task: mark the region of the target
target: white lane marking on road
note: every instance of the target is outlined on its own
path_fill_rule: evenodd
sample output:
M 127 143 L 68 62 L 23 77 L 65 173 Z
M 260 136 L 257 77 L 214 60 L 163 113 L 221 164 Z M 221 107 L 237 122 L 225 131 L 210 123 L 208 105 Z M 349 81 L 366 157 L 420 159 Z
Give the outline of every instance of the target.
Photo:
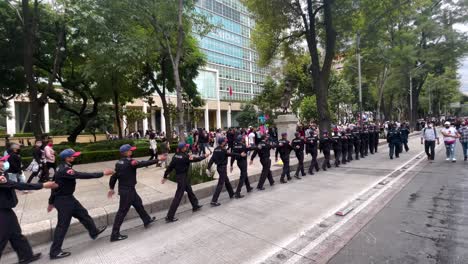
M 337 206 L 323 214 L 315 221 L 304 230 L 300 232 L 290 236 L 284 239 L 283 242 L 275 243 L 269 242 L 272 244 L 277 246 L 282 249 L 292 252 L 296 256 L 303 257 L 302 255 L 298 255 L 299 253 L 291 250 L 286 247 L 299 238 L 301 233 L 305 233 L 309 230 L 321 223 L 321 222 L 335 213 L 367 192 L 384 179 L 387 178 L 394 173 L 398 171 L 421 155 L 426 152 L 422 151 L 389 173 L 384 176 L 380 177 L 375 181 L 368 185 L 368 187 L 363 190 L 349 199 L 341 203 Z M 279 251 L 278 248 L 275 248 L 260 256 L 249 261 L 249 263 L 262 263 Z M 391 186 L 390 184 L 386 186 Z M 353 213 L 349 215 L 354 215 Z
M 343 221 L 336 224 L 313 241 L 290 258 L 285 264 L 292 264 L 297 262 L 309 252 L 313 250 L 317 246 L 349 221 L 378 197 L 385 191 L 391 187 L 401 178 L 418 165 L 422 161 L 426 159 L 419 159 L 416 163 L 412 165 L 398 176 L 392 180 L 389 184 L 378 190 L 375 194 L 365 201 L 360 205 L 353 211 Z M 411 161 L 418 157 L 426 152 L 422 151 L 409 161 Z M 409 163 L 408 161 L 405 165 Z

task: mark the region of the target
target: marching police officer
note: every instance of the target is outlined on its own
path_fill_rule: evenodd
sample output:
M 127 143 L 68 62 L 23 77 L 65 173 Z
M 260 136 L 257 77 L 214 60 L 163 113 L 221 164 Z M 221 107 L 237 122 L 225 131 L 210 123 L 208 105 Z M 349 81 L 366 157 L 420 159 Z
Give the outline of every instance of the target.
M 120 228 L 131 206 L 133 206 L 143 221 L 145 227 L 148 227 L 151 223 L 155 221 L 155 217 L 150 217 L 146 211 L 142 203 L 142 200 L 136 191 L 135 187 L 137 183 L 136 176 L 136 169 L 149 166 L 165 160 L 167 156 L 159 157 L 159 159 L 144 161 L 139 161 L 132 159 L 132 154 L 137 148 L 128 144 L 126 144 L 121 146 L 119 150 L 122 156 L 122 158 L 116 163 L 114 175 L 110 177 L 109 185 L 110 189 L 107 196 L 110 198 L 114 195 L 114 188 L 117 181 L 119 181 L 118 192 L 120 197 L 119 208 L 114 220 L 112 232 L 110 240 L 112 242 L 123 240 L 128 236 L 120 234 Z
M 283 178 L 287 177 L 287 180 L 291 180 L 290 171 L 290 153 L 292 149 L 292 147 L 290 143 L 287 139 L 287 133 L 283 133 L 281 134 L 282 138 L 278 141 L 278 145 L 276 149 L 275 156 L 275 161 L 278 161 L 278 152 L 280 155 L 280 157 L 283 163 L 283 168 L 282 173 L 280 179 L 280 183 L 287 183 L 287 181 Z M 299 177 L 296 178 L 300 179 Z
M 234 161 L 237 161 L 237 164 L 240 170 L 240 177 L 238 185 L 235 192 L 235 198 L 242 198 L 241 191 L 244 184 L 246 185 L 247 192 L 251 192 L 253 188 L 250 185 L 248 177 L 247 164 L 248 166 L 247 158 L 240 155 L 242 153 L 246 153 L 254 148 L 246 146 L 245 141 L 242 135 L 238 135 L 235 143 L 232 149 L 234 153 L 239 154 L 238 156 L 234 155 L 231 157 L 230 170 L 232 173 Z
M 202 206 L 198 204 L 198 200 L 192 190 L 188 177 L 187 173 L 192 162 L 198 162 L 203 160 L 210 155 L 208 153 L 203 156 L 197 157 L 190 156 L 186 153 L 189 145 L 184 142 L 180 142 L 178 145 L 177 151 L 174 155 L 170 163 L 165 172 L 161 183 L 164 184 L 172 171 L 175 170 L 176 175 L 177 187 L 175 195 L 170 207 L 167 215 L 165 219 L 167 223 L 179 220 L 174 216 L 185 192 L 187 192 L 187 195 L 192 205 L 192 211 L 195 212 L 199 210 Z
M 341 154 L 342 148 L 342 140 L 340 135 L 338 131 L 336 130 L 334 133 L 334 134 L 331 139 L 332 139 L 332 143 L 334 154 L 335 160 L 335 164 L 334 162 L 335 167 L 339 167 L 340 163 Z
M 371 126 L 369 126 L 369 152 L 372 154 L 374 154 L 375 146 L 374 148 L 375 141 L 375 137 L 374 139 L 375 135 L 374 128 L 371 124 Z
M 58 188 L 52 190 L 49 200 L 48 213 L 55 207 L 57 209 L 58 217 L 57 225 L 54 233 L 53 240 L 50 250 L 50 258 L 55 259 L 67 257 L 71 255 L 71 252 L 62 252 L 62 245 L 70 224 L 72 217 L 77 218 L 84 226 L 88 231 L 90 236 L 94 241 L 106 228 L 105 226 L 98 229 L 95 225 L 93 219 L 89 216 L 88 212 L 73 195 L 75 190 L 77 179 L 87 179 L 100 178 L 106 175 L 111 175 L 115 172 L 111 169 L 104 169 L 104 171 L 99 173 L 86 173 L 75 171 L 72 167 L 76 158 L 80 156 L 81 152 L 76 152 L 72 149 L 64 149 L 59 155 L 62 161 L 62 163 L 58 166 L 57 171 L 54 176 L 54 181 L 58 184 Z
M 361 139 L 360 132 L 358 127 L 355 127 L 353 130 L 352 134 L 353 138 L 354 149 L 355 155 L 355 159 L 358 160 L 359 160 L 359 157 L 361 149 Z
M 377 153 L 378 152 L 378 148 L 380 137 L 380 128 L 376 126 L 374 126 L 374 134 L 375 132 L 374 141 L 375 139 L 374 146 L 374 153 Z
M 331 168 L 330 159 L 330 154 L 332 142 L 332 140 L 329 136 L 327 130 L 323 131 L 322 138 L 321 136 L 320 141 L 319 148 L 322 153 L 323 151 L 324 156 L 324 160 L 322 164 L 322 170 L 326 171 L 328 169 L 326 168 Z
M 210 160 L 208 164 L 208 170 L 210 170 L 214 162 L 217 166 L 217 170 L 219 175 L 218 182 L 217 186 L 213 195 L 211 203 L 212 206 L 218 206 L 221 204 L 217 201 L 222 190 L 224 185 L 225 186 L 230 198 L 234 198 L 234 192 L 232 186 L 228 177 L 227 172 L 228 156 L 237 156 L 246 157 L 247 155 L 244 151 L 240 154 L 227 152 L 225 147 L 226 143 L 226 139 L 223 137 L 218 138 L 218 145 L 213 151 L 213 155 Z M 240 196 L 236 198 L 241 198 Z
M 319 171 L 319 167 L 317 159 L 318 153 L 318 144 L 319 140 L 318 136 L 313 133 L 315 132 L 311 132 L 309 136 L 307 137 L 306 142 L 306 153 L 311 154 L 312 158 L 310 166 L 308 171 L 310 175 L 313 175 L 313 168 L 315 168 L 317 172 Z
M 350 162 L 353 160 L 353 149 L 354 141 L 352 133 L 350 128 L 346 128 L 346 132 L 345 135 L 347 139 L 347 149 L 348 153 L 346 154 L 347 156 L 347 161 Z
M 342 158 L 342 164 L 346 164 L 347 163 L 348 149 L 348 139 L 343 131 L 340 131 L 341 138 L 342 144 L 342 152 L 341 150 Z
M 8 242 L 10 242 L 18 257 L 19 261 L 18 263 L 30 263 L 36 261 L 41 257 L 41 253 L 34 254 L 28 240 L 24 237 L 16 215 L 13 209 L 18 203 L 18 201 L 15 190 L 38 190 L 44 188 L 55 188 L 58 186 L 53 182 L 49 182 L 33 184 L 10 181 L 7 174 L 0 170 L 0 261 L 1 259 L 2 253 Z M 0 158 L 0 169 L 3 170 L 4 161 L 8 160 L 9 156 L 8 155 Z
M 293 139 L 291 143 L 294 150 L 297 158 L 298 160 L 298 164 L 297 169 L 295 173 L 295 177 L 299 179 L 299 172 L 301 172 L 302 176 L 306 175 L 304 171 L 304 148 L 305 144 L 304 143 L 304 139 L 300 137 L 300 133 L 296 131 L 295 136 L 295 138 Z
M 251 157 L 250 164 L 251 166 L 253 163 L 253 161 L 257 154 L 258 154 L 260 161 L 262 165 L 262 170 L 260 178 L 257 187 L 258 190 L 264 190 L 263 184 L 267 178 L 271 186 L 273 186 L 275 182 L 272 176 L 271 167 L 270 150 L 277 147 L 271 143 L 270 143 L 267 135 L 261 135 L 261 142 L 258 144 Z
M 366 155 L 367 157 L 367 144 L 368 138 L 365 132 L 365 130 L 364 128 L 360 128 L 360 142 L 361 140 L 360 150 L 361 158 L 365 158 Z
M 395 155 L 397 159 L 399 156 L 400 151 L 399 151 L 401 143 L 401 136 L 400 132 L 396 127 L 394 124 L 389 125 L 391 126 L 390 130 L 388 132 L 387 137 L 387 141 L 389 144 L 389 153 L 390 159 L 393 159 L 393 155 Z
M 406 152 L 410 151 L 409 150 L 408 143 L 408 139 L 410 132 L 409 128 L 407 123 L 403 123 L 401 129 L 400 128 L 401 138 L 401 143 L 404 147 Z M 400 152 L 402 152 L 403 148 L 400 148 Z

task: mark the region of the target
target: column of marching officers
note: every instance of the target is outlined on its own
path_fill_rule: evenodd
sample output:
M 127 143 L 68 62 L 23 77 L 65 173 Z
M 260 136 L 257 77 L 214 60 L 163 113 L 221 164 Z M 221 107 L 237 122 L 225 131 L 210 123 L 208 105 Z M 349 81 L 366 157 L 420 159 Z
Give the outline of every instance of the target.
M 52 188 L 47 211 L 57 210 L 58 221 L 53 236 L 53 241 L 49 253 L 50 259 L 69 257 L 71 253 L 62 250 L 62 245 L 72 218 L 76 218 L 87 230 L 91 239 L 96 239 L 107 227 L 97 227 L 87 211 L 74 196 L 77 179 L 92 179 L 110 175 L 108 197 L 111 198 L 115 193 L 114 189 L 118 181 L 119 208 L 114 221 L 110 238 L 111 242 L 123 240 L 128 237 L 120 233 L 120 228 L 131 206 L 133 206 L 143 222 L 145 229 L 156 220 L 147 213 L 135 188 L 137 183 L 136 174 L 137 169 L 155 164 L 159 161 L 165 160 L 168 156 L 163 156 L 156 160 L 138 161 L 131 157 L 136 147 L 127 144 L 120 147 L 121 159 L 115 164 L 115 170 L 108 169 L 95 173 L 85 173 L 76 171 L 73 167 L 75 160 L 81 154 L 71 149 L 66 149 L 60 153 L 61 162 L 52 182 L 32 184 L 8 181 L 7 172 L 2 172 L 0 178 L 0 226 L 5 227 L 0 229 L 0 255 L 9 241 L 19 257 L 19 263 L 30 263 L 40 258 L 41 254 L 34 254 L 27 240 L 21 233 L 21 229 L 13 209 L 18 202 L 15 190 L 37 190 L 43 188 Z M 263 135 L 257 146 L 247 146 L 242 136 L 238 136 L 231 152 L 227 151 L 225 138 L 219 138 L 208 165 L 210 175 L 212 165 L 216 164 L 219 176 L 217 185 L 210 204 L 215 207 L 220 205 L 218 199 L 224 186 L 231 198 L 243 198 L 241 192 L 244 184 L 248 193 L 253 190 L 248 179 L 248 153 L 251 152 L 250 163 L 258 156 L 262 167 L 261 175 L 256 188 L 261 191 L 267 179 L 271 187 L 276 183 L 272 177 L 270 151 L 275 148 L 275 160 L 278 161 L 278 153 L 283 164 L 280 183 L 286 183 L 292 179 L 289 164 L 290 154 L 293 150 L 299 162 L 293 177 L 299 180 L 306 175 L 304 165 L 304 152 L 312 157 L 310 165 L 307 171 L 310 175 L 321 169 L 325 171 L 331 167 L 331 153 L 333 149 L 335 168 L 339 166 L 377 152 L 380 132 L 372 126 L 362 128 L 356 127 L 342 131 L 334 130 L 332 135 L 323 130 L 320 136 L 316 128 L 303 139 L 298 132 L 290 142 L 286 133 L 281 134 L 281 139 L 276 142 L 269 139 L 268 135 Z M 189 145 L 181 141 L 160 183 L 165 183 L 171 172 L 175 171 L 177 189 L 165 219 L 167 223 L 177 221 L 175 214 L 183 196 L 186 191 L 194 213 L 202 207 L 192 190 L 188 175 L 190 163 L 199 162 L 210 156 L 210 153 L 203 156 L 192 156 L 187 153 Z M 397 157 L 402 150 L 401 143 L 408 152 L 407 139 L 409 132 L 405 126 L 401 129 L 391 126 L 387 138 L 390 158 Z M 228 164 L 231 172 L 235 161 L 240 171 L 240 179 L 236 190 L 232 187 L 227 174 Z M 321 167 L 317 160 L 318 152 L 323 152 L 324 158 Z M 0 168 L 3 168 L 3 162 L 9 158 L 5 156 L 0 159 Z

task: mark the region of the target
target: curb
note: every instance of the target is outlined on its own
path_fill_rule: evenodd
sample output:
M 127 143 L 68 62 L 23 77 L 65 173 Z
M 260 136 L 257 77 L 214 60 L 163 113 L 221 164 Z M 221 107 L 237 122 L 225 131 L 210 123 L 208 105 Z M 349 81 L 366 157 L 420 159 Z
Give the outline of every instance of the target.
M 32 246 L 36 246 L 42 244 L 51 242 L 57 221 L 56 218 L 51 220 L 44 220 L 37 222 L 28 224 L 21 226 L 24 236 L 26 236 Z M 113 222 L 118 209 L 118 204 L 87 210 L 97 226 L 111 226 Z M 161 197 L 160 195 L 142 197 L 144 206 L 148 213 L 152 214 L 168 210 L 173 198 L 173 194 Z M 212 181 L 203 183 L 192 186 L 194 192 L 199 200 L 212 196 L 218 181 L 214 180 Z M 87 230 L 74 218 L 73 218 L 66 236 L 68 237 L 87 232 Z M 272 175 L 276 180 L 280 177 L 282 168 L 275 166 L 271 166 Z M 140 217 L 132 206 L 125 219 L 128 220 Z M 259 180 L 261 173 L 256 173 L 248 176 L 252 186 Z M 292 160 L 290 166 L 290 171 L 295 171 L 297 167 L 297 160 Z M 180 205 L 181 206 L 189 202 L 185 193 Z M 239 179 L 229 180 L 233 186 L 237 186 Z M 306 169 L 310 166 L 310 160 L 303 162 Z M 5 250 L 6 253 L 12 250 L 9 244 Z M 317 159 L 319 165 L 323 160 L 323 156 Z M 379 142 L 379 146 L 387 145 L 387 142 Z M 409 137 L 413 137 L 421 133 L 412 133 Z

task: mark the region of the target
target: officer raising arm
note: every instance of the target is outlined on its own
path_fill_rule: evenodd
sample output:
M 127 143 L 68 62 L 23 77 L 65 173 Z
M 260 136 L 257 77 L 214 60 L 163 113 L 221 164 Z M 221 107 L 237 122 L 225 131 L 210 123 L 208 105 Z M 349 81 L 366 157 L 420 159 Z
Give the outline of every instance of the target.
M 199 203 L 190 185 L 187 173 L 192 162 L 198 162 L 203 160 L 210 155 L 206 154 L 203 156 L 197 157 L 189 156 L 186 152 L 189 146 L 189 145 L 184 142 L 179 142 L 177 152 L 173 157 L 170 163 L 165 172 L 161 183 L 164 184 L 172 171 L 175 170 L 177 183 L 177 187 L 176 191 L 175 196 L 172 202 L 166 218 L 166 222 L 174 222 L 178 220 L 175 216 L 176 211 L 185 192 L 187 192 L 188 197 L 191 203 L 193 208 L 193 212 L 198 211 L 202 207 Z
M 131 206 L 133 206 L 142 220 L 146 229 L 150 224 L 155 221 L 155 217 L 150 217 L 143 205 L 142 200 L 136 191 L 135 187 L 137 183 L 136 176 L 136 169 L 149 166 L 165 160 L 167 156 L 160 157 L 153 160 L 143 161 L 137 161 L 132 158 L 133 153 L 136 149 L 136 147 L 125 144 L 120 147 L 120 153 L 122 157 L 116 164 L 115 169 L 115 174 L 110 178 L 109 185 L 110 189 L 107 196 L 110 198 L 114 195 L 114 188 L 117 181 L 119 181 L 118 193 L 120 197 L 119 208 L 114 221 L 112 232 L 110 240 L 112 242 L 123 240 L 128 236 L 120 234 L 120 227 Z
M 76 179 L 87 179 L 100 178 L 106 175 L 111 175 L 115 172 L 111 169 L 104 169 L 103 172 L 95 173 L 85 173 L 76 171 L 72 168 L 76 157 L 80 156 L 81 152 L 76 152 L 72 149 L 65 149 L 59 155 L 62 161 L 58 168 L 53 180 L 60 186 L 56 189 L 52 190 L 49 200 L 48 212 L 52 211 L 54 207 L 57 209 L 58 215 L 57 225 L 54 233 L 52 245 L 50 251 L 50 259 L 57 259 L 67 257 L 71 255 L 71 252 L 62 252 L 62 245 L 70 224 L 72 217 L 77 218 L 85 227 L 88 231 L 90 236 L 93 240 L 107 228 L 105 227 L 97 228 L 93 220 L 89 215 L 87 211 L 73 195 L 76 187 Z
M 18 201 L 15 190 L 38 190 L 44 188 L 56 188 L 57 184 L 51 182 L 32 184 L 27 183 L 15 182 L 8 180 L 8 175 L 2 171 L 0 171 L 0 247 L 0 260 L 3 251 L 8 242 L 9 242 L 17 254 L 20 263 L 30 263 L 37 260 L 41 257 L 41 253 L 34 254 L 30 245 L 26 238 L 22 234 L 21 228 L 16 215 L 13 209 L 17 205 Z M 0 159 L 0 168 L 3 168 L 4 163 L 10 156 L 5 156 Z

